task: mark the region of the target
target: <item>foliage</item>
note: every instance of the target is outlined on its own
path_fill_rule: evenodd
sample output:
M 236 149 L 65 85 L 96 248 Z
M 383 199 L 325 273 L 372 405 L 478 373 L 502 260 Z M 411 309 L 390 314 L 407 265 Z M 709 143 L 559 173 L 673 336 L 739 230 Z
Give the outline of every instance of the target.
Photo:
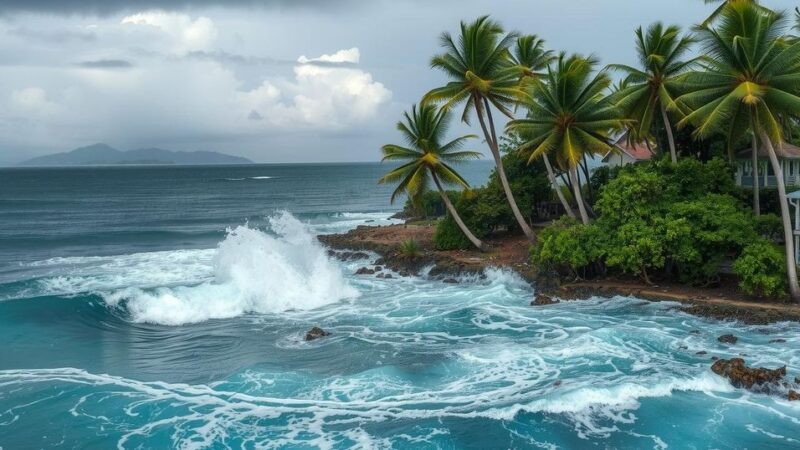
M 416 258 L 421 255 L 421 249 L 417 241 L 413 239 L 408 239 L 401 243 L 398 250 L 400 255 L 404 257 L 409 259 Z
M 587 227 L 561 221 L 558 226 L 541 234 L 539 242 L 532 251 L 533 263 L 562 269 L 567 266 L 574 273 L 591 264 L 601 264 L 613 272 L 641 275 L 645 280 L 657 272 L 664 277 L 695 283 L 707 283 L 718 279 L 720 263 L 727 257 L 738 255 L 757 235 L 756 223 L 749 211 L 736 196 L 731 195 L 735 190 L 730 170 L 725 162 L 717 159 L 705 164 L 687 158 L 674 165 L 665 161 L 657 161 L 625 167 L 603 187 L 596 205 L 600 217 Z
M 602 257 L 605 246 L 603 236 L 598 234 L 599 229 L 592 225 L 584 225 L 568 217 L 562 217 L 551 226 L 543 230 L 539 235 L 539 244 L 531 247 L 531 262 L 541 269 L 548 270 L 568 271 L 577 274 L 577 271 Z
M 660 23 L 654 23 L 645 32 L 640 26 L 636 31 L 636 45 L 640 68 L 617 64 L 609 66 L 627 74 L 623 87 L 612 96 L 612 101 L 624 111 L 626 117 L 633 120 L 629 130 L 636 141 L 650 139 L 655 116 L 664 125 L 661 115 L 661 111 L 673 110 L 674 93 L 681 89 L 680 75 L 692 67 L 696 60 L 683 61 L 682 57 L 686 54 L 694 41 L 692 36 L 682 36 L 680 28 L 676 26 L 665 27 Z
M 596 59 L 561 53 L 556 63 L 549 68 L 547 76 L 542 80 L 535 80 L 529 100 L 523 103 L 529 112 L 525 119 L 512 120 L 508 125 L 509 129 L 519 134 L 524 140 L 520 150 L 530 155 L 528 160 L 533 161 L 546 154 L 554 154 L 556 163 L 562 169 L 574 168 L 580 163 L 585 155 L 604 155 L 613 149 L 609 142 L 609 132 L 622 126 L 618 109 L 603 94 L 611 85 L 610 77 L 605 72 L 593 73 L 597 63 Z
M 421 194 L 414 198 L 408 196 L 403 209 L 403 217 L 431 218 L 444 216 L 447 212 L 440 193 L 436 191 L 429 191 Z M 447 191 L 447 194 L 453 204 L 457 202 L 461 195 L 456 191 Z
M 780 248 L 764 239 L 759 239 L 744 248 L 742 254 L 735 262 L 733 268 L 740 281 L 739 285 L 742 290 L 750 294 L 778 298 L 785 298 L 787 290 L 787 282 L 785 262 Z
M 762 214 L 756 218 L 756 230 L 759 235 L 773 242 L 777 242 L 783 238 L 783 227 L 781 218 L 774 214 Z

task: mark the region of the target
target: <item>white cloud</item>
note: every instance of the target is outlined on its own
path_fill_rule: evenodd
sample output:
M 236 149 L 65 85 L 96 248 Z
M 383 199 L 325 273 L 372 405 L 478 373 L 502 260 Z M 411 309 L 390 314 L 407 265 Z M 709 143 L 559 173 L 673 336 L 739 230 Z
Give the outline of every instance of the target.
M 154 27 L 169 35 L 173 41 L 173 50 L 177 53 L 185 53 L 191 51 L 208 50 L 217 39 L 218 32 L 213 21 L 207 17 L 200 17 L 194 20 L 188 15 L 171 12 L 155 11 L 149 11 L 127 16 L 122 19 L 121 24 L 126 25 L 142 25 Z
M 297 61 L 302 64 L 305 64 L 315 62 L 338 63 L 345 63 L 358 64 L 360 60 L 360 52 L 358 48 L 354 47 L 353 48 L 340 50 L 333 54 L 324 54 L 316 58 L 308 58 L 304 55 L 299 57 Z
M 46 92 L 44 89 L 37 87 L 30 87 L 16 90 L 11 93 L 10 100 L 11 107 L 19 113 L 35 117 L 52 114 L 58 112 L 58 105 L 48 100 Z

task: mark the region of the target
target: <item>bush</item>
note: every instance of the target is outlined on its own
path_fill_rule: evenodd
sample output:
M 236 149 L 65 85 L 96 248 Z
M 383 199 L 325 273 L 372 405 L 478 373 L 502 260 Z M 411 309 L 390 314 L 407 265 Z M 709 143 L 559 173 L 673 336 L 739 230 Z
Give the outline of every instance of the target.
M 417 241 L 413 239 L 409 239 L 402 242 L 399 247 L 399 254 L 404 257 L 411 259 L 420 256 L 421 252 L 420 246 Z
M 531 260 L 537 267 L 547 270 L 556 270 L 562 273 L 568 271 L 576 275 L 588 266 L 602 257 L 603 245 L 603 236 L 599 234 L 599 229 L 593 225 L 584 225 L 579 223 L 574 219 L 563 217 L 552 226 L 545 229 L 539 234 L 539 244 L 531 247 Z
M 780 242 L 783 238 L 783 228 L 782 219 L 778 216 L 774 214 L 762 214 L 756 218 L 756 230 L 758 234 L 767 239 L 774 242 Z
M 541 233 L 539 241 L 532 251 L 532 262 L 544 266 L 555 266 L 563 272 L 565 266 L 575 273 L 593 264 L 621 273 L 640 275 L 647 281 L 654 274 L 700 284 L 718 281 L 720 265 L 726 257 L 739 255 L 745 246 L 757 238 L 756 223 L 752 215 L 734 195 L 736 190 L 730 168 L 724 161 L 716 159 L 703 164 L 691 158 L 685 158 L 676 165 L 664 160 L 624 167 L 603 187 L 595 207 L 601 216 L 588 227 L 562 221 L 551 230 Z
M 787 294 L 787 277 L 783 252 L 781 248 L 763 239 L 759 239 L 746 247 L 739 258 L 735 262 L 733 268 L 740 281 L 739 285 L 742 290 L 753 295 L 761 295 L 774 298 L 785 298 Z

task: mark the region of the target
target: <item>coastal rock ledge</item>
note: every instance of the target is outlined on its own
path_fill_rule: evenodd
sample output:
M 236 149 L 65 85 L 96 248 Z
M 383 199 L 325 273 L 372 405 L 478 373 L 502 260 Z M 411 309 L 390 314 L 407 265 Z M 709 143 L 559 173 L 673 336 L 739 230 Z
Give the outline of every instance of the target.
M 786 393 L 786 390 L 793 386 L 789 383 L 782 381 L 786 375 L 786 366 L 774 369 L 748 367 L 742 358 L 733 358 L 728 360 L 724 359 L 719 359 L 711 366 L 711 370 L 716 374 L 727 378 L 734 387 L 746 389 L 757 393 L 772 394 Z M 790 400 L 796 400 L 800 398 L 795 391 L 789 389 L 787 397 Z

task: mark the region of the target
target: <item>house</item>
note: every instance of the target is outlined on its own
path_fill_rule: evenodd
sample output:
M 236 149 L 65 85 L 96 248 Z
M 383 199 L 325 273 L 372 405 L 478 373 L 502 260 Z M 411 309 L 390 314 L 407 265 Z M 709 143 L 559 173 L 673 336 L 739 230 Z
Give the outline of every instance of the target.
M 610 152 L 603 157 L 602 162 L 610 167 L 617 167 L 645 161 L 649 161 L 653 157 L 653 153 L 646 143 L 633 143 L 629 142 L 627 133 L 620 136 L 615 142 L 616 152 Z
M 774 148 L 783 172 L 784 181 L 787 186 L 800 186 L 800 147 L 787 143 L 781 145 Z M 736 179 L 737 185 L 745 187 L 753 187 L 752 152 L 750 148 L 737 153 L 737 160 Z M 758 151 L 758 167 L 756 173 L 759 178 L 759 187 L 776 187 L 776 182 L 775 175 L 771 165 L 768 159 L 766 149 L 760 148 Z

